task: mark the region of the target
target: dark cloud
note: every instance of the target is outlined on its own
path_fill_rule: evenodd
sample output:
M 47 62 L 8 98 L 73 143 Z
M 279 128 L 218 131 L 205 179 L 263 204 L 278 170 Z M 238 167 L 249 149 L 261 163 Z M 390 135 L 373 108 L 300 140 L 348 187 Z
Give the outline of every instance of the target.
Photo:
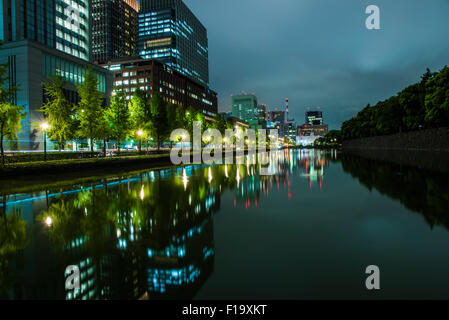
M 334 128 L 369 103 L 373 104 L 394 94 L 409 84 L 416 82 L 427 67 L 435 71 L 449 63 L 449 42 L 446 35 L 449 30 L 449 0 L 346 0 L 342 1 L 324 0 L 184 0 L 208 29 L 211 87 L 219 93 L 219 111 L 229 111 L 231 102 L 230 94 L 244 91 L 256 93 L 261 103 L 265 103 L 272 108 L 282 106 L 286 97 L 290 98 L 290 111 L 300 123 L 307 106 L 320 106 L 325 113 L 326 121 Z M 369 30 L 365 29 L 366 7 L 371 4 L 378 5 L 381 11 L 381 30 Z

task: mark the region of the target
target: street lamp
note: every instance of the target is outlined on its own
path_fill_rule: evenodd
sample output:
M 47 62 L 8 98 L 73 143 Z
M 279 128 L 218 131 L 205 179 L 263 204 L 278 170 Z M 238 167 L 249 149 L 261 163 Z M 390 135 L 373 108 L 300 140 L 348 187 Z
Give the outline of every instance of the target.
M 186 136 L 187 135 L 183 134 L 180 136 L 181 140 L 181 150 L 183 150 L 183 145 L 185 138 L 186 140 Z
M 46 152 L 46 133 L 50 126 L 48 123 L 48 122 L 45 121 L 40 124 L 42 125 L 40 125 L 43 132 L 44 148 L 44 161 L 48 160 L 47 159 Z
M 137 134 L 139 137 L 139 154 L 141 154 L 141 138 L 143 134 L 143 132 L 140 128 L 137 132 Z
M 52 223 L 53 225 L 53 220 L 49 215 L 47 218 L 46 216 L 45 223 L 48 227 L 51 227 Z

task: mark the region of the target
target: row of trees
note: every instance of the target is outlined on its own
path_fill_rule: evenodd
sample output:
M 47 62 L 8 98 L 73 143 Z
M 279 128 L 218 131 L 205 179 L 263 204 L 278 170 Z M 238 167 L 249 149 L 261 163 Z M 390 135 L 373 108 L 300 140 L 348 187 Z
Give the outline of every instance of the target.
M 341 131 L 339 130 L 331 130 L 323 137 L 321 137 L 316 140 L 314 144 L 317 146 L 337 147 L 341 144 Z
M 384 101 L 379 102 L 374 106 L 368 105 L 353 118 L 343 123 L 341 130 L 343 140 L 353 139 L 374 136 L 392 134 L 400 132 L 417 130 L 425 128 L 433 128 L 449 126 L 449 67 L 445 66 L 441 71 L 433 73 L 428 69 L 426 73 L 421 77 L 421 81 L 406 88 L 396 95 L 391 97 Z
M 178 128 L 185 128 L 193 136 L 193 121 L 199 121 L 203 130 L 214 128 L 218 130 L 224 135 L 226 129 L 233 129 L 232 121 L 225 121 L 219 114 L 212 123 L 207 122 L 203 114 L 192 107 L 185 109 L 170 103 L 166 103 L 158 93 L 149 98 L 144 90 L 136 89 L 130 101 L 127 101 L 125 93 L 119 89 L 115 90 L 108 108 L 104 100 L 103 95 L 98 89 L 98 79 L 96 73 L 89 69 L 84 75 L 84 82 L 76 87 L 80 99 L 78 104 L 74 105 L 68 100 L 65 91 L 66 82 L 62 76 L 56 75 L 42 85 L 47 99 L 40 110 L 43 114 L 48 125 L 45 129 L 48 137 L 57 142 L 58 150 L 61 151 L 65 141 L 83 139 L 90 140 L 91 153 L 93 153 L 95 141 L 103 141 L 103 149 L 106 153 L 106 141 L 116 140 L 119 154 L 122 141 L 128 138 L 132 138 L 139 142 L 139 152 L 142 147 L 142 141 L 146 141 L 148 147 L 150 140 L 156 142 L 158 150 L 163 142 L 168 142 L 172 131 Z M 23 125 L 22 121 L 26 116 L 23 106 L 16 106 L 12 102 L 19 88 L 16 86 L 5 89 L 8 69 L 7 64 L 1 64 L 0 69 L 0 145 L 3 165 L 4 163 L 4 140 L 16 141 L 19 133 Z M 37 123 L 33 126 L 38 127 L 42 124 Z
M 151 98 L 142 90 L 137 88 L 129 102 L 127 102 L 125 92 L 117 88 L 114 90 L 109 107 L 104 107 L 102 95 L 97 89 L 98 85 L 96 75 L 89 69 L 83 84 L 77 86 L 81 102 L 76 106 L 72 106 L 64 95 L 65 80 L 60 76 L 53 77 L 49 82 L 43 85 L 49 101 L 41 108 L 49 122 L 50 128 L 48 132 L 49 137 L 57 141 L 60 151 L 64 140 L 86 138 L 91 141 L 91 152 L 93 152 L 94 140 L 103 139 L 103 147 L 105 151 L 106 142 L 113 138 L 117 143 L 119 154 L 121 142 L 130 137 L 139 142 L 139 152 L 142 147 L 142 141 L 146 141 L 148 147 L 150 139 L 157 144 L 158 151 L 163 142 L 169 141 L 170 133 L 176 128 L 186 128 L 192 136 L 193 121 L 201 122 L 203 131 L 211 126 L 222 132 L 231 125 L 218 115 L 215 122 L 210 125 L 205 119 L 204 115 L 192 107 L 187 108 L 186 110 L 171 103 L 166 103 L 157 92 Z
M 49 99 L 41 110 L 49 121 L 50 127 L 48 134 L 50 138 L 56 140 L 61 151 L 63 141 L 78 138 L 87 138 L 91 140 L 91 151 L 93 152 L 94 139 L 103 139 L 104 151 L 107 141 L 114 139 L 117 143 L 119 154 L 122 141 L 130 137 L 139 142 L 139 153 L 142 149 L 142 141 L 147 142 L 147 149 L 150 139 L 156 143 L 159 150 L 162 143 L 167 142 L 173 143 L 177 141 L 170 141 L 170 135 L 173 130 L 184 127 L 193 137 L 193 121 L 200 121 L 203 132 L 209 128 L 217 129 L 224 135 L 226 129 L 232 129 L 232 122 L 224 120 L 221 115 L 217 115 L 214 122 L 207 122 L 202 112 L 190 107 L 186 109 L 165 101 L 157 92 L 149 98 L 146 92 L 137 88 L 129 102 L 127 102 L 125 92 L 118 88 L 114 90 L 109 107 L 103 107 L 102 93 L 97 90 L 98 85 L 96 75 L 89 69 L 83 84 L 77 86 L 81 102 L 76 106 L 72 106 L 64 95 L 65 80 L 60 76 L 53 77 L 50 82 L 44 84 L 45 91 Z

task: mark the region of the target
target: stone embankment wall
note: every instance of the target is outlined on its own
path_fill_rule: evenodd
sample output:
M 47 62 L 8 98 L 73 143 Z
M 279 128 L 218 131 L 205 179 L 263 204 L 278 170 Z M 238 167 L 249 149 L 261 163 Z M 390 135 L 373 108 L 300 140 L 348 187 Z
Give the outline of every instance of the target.
M 449 128 L 441 128 L 437 129 L 431 129 L 390 135 L 351 140 L 343 142 L 342 148 L 344 153 L 352 154 L 368 158 L 396 163 L 402 165 L 415 166 L 434 171 L 443 172 L 449 172 Z
M 439 128 L 437 129 L 430 129 L 396 134 L 392 135 L 381 136 L 358 139 L 351 140 L 343 142 L 342 149 L 361 149 L 384 150 L 407 150 L 430 151 L 449 151 L 449 128 Z

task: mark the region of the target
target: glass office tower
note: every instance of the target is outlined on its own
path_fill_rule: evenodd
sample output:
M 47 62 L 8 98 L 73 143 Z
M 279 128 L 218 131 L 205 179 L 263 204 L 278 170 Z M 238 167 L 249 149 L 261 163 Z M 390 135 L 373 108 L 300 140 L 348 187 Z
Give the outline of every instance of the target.
M 138 48 L 140 56 L 145 59 L 156 59 L 185 75 L 202 84 L 208 86 L 209 82 L 208 57 L 208 45 L 207 30 L 184 3 L 180 0 L 142 0 L 139 16 L 138 39 Z
M 137 55 L 137 30 L 139 3 L 134 0 L 92 0 L 92 61 L 99 63 L 104 63 L 126 57 Z
M 78 57 L 84 60 L 89 60 L 90 56 L 90 45 L 89 19 L 90 11 L 89 0 L 55 0 L 56 16 L 56 49 L 63 51 L 68 54 Z
M 89 4 L 89 0 L 0 0 L 0 11 L 2 18 L 0 29 L 0 38 L 6 42 L 13 41 L 28 40 L 32 40 L 88 61 L 89 59 L 89 15 L 90 9 Z
M 83 82 L 83 74 L 89 67 L 96 73 L 99 81 L 99 89 L 103 94 L 104 102 L 106 106 L 112 87 L 112 75 L 108 70 L 90 63 L 90 24 L 91 0 L 0 0 L 0 38 L 4 42 L 0 49 L 0 63 L 8 63 L 8 72 L 5 87 L 9 88 L 15 85 L 20 86 L 12 102 L 23 107 L 27 117 L 22 121 L 23 127 L 18 136 L 17 145 L 7 145 L 7 147 L 22 150 L 43 150 L 43 141 L 41 133 L 35 125 L 43 120 L 43 114 L 39 110 L 47 98 L 42 86 L 52 75 L 61 75 L 66 81 L 64 92 L 71 103 L 76 104 L 79 100 L 76 85 Z M 50 150 L 53 145 L 47 136 L 47 145 Z

